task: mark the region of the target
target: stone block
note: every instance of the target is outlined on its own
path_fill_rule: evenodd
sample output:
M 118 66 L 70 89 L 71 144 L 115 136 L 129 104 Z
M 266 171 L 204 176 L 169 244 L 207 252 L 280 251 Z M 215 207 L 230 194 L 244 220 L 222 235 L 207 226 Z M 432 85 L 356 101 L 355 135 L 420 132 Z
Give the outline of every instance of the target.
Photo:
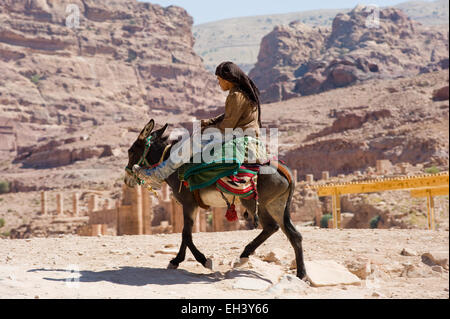
M 317 287 L 331 286 L 342 285 L 358 285 L 362 282 L 357 276 L 353 274 L 343 266 L 331 260 L 320 260 L 316 261 L 309 261 L 305 262 L 307 277 L 312 286 Z

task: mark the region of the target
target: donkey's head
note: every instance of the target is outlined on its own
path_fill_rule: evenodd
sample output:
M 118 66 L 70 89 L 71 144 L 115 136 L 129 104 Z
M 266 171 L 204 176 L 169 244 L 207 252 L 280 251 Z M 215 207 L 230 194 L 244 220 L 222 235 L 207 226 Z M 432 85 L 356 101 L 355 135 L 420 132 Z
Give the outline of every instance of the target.
M 137 181 L 132 171 L 134 165 L 138 165 L 142 167 L 149 168 L 159 163 L 164 152 L 168 144 L 168 136 L 164 135 L 168 127 L 168 124 L 154 132 L 155 123 L 153 119 L 144 127 L 139 136 L 128 151 L 128 164 L 125 169 L 126 173 L 124 181 L 127 186 L 134 187 L 137 185 Z

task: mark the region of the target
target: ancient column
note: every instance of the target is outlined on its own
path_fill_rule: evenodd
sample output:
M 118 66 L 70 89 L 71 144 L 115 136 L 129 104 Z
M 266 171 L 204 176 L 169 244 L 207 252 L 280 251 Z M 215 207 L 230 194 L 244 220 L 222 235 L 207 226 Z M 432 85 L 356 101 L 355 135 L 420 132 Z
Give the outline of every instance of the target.
M 63 197 L 61 193 L 57 193 L 59 194 L 56 194 L 57 213 L 57 215 L 63 215 L 64 211 L 63 201 Z
M 116 205 L 118 210 L 117 229 L 117 233 L 119 236 L 126 235 L 131 235 L 132 233 L 129 226 L 129 221 L 131 213 L 132 197 L 132 188 L 128 187 L 127 185 L 123 184 L 122 189 L 122 194 L 121 199 Z
M 122 188 L 122 192 L 121 205 L 119 206 L 127 205 L 131 205 L 132 201 L 132 193 L 133 189 L 124 184 Z
M 152 193 L 150 193 L 146 187 L 142 187 L 142 197 L 143 223 L 143 227 L 144 231 L 142 232 L 146 235 L 148 235 L 152 234 L 152 222 L 153 216 L 152 197 Z
M 90 213 L 98 210 L 97 203 L 97 196 L 95 195 L 91 195 L 88 202 L 88 212 Z
M 184 223 L 183 210 L 182 206 L 176 201 L 174 197 L 172 197 L 171 201 L 172 205 L 171 220 L 172 221 L 173 233 L 181 233 L 183 230 Z
M 296 184 L 298 181 L 298 170 L 296 169 L 293 170 L 294 180 Z
M 406 175 L 407 175 L 408 171 L 408 164 L 406 163 L 402 163 L 398 166 L 400 166 L 400 170 L 401 174 Z
M 159 205 L 163 207 L 167 215 L 166 215 L 169 220 L 169 224 L 172 225 L 173 230 L 174 224 L 175 222 L 176 224 L 175 218 L 175 214 L 173 201 L 170 197 L 169 192 L 169 187 L 167 183 L 163 183 L 161 191 L 161 197 L 159 201 Z
M 322 180 L 326 181 L 329 180 L 330 176 L 329 172 L 328 171 L 324 171 L 323 173 L 322 171 Z
M 194 214 L 194 218 L 193 233 L 197 233 L 200 232 L 200 208 L 197 208 L 196 212 Z
M 163 183 L 161 191 L 162 200 L 165 201 L 171 200 L 170 199 L 170 195 L 169 197 L 170 191 L 170 189 L 168 184 L 167 183 Z
M 223 232 L 224 228 L 223 221 L 226 211 L 226 208 L 214 208 L 212 209 L 213 217 L 213 232 Z
M 42 191 L 41 194 L 41 213 L 43 216 L 47 215 L 47 193 L 44 191 Z
M 199 232 L 206 232 L 207 228 L 207 226 L 206 211 L 204 209 L 200 209 L 199 212 L 200 228 Z
M 133 195 L 132 206 L 131 210 L 132 210 L 132 222 L 134 230 L 133 233 L 135 235 L 142 235 L 143 233 L 143 213 L 142 192 L 142 187 L 140 186 L 136 186 L 133 190 Z
M 313 183 L 314 181 L 314 176 L 313 174 L 310 174 L 306 175 L 306 182 L 309 183 Z
M 388 160 L 378 160 L 376 163 L 376 171 L 378 175 L 384 175 L 389 173 L 392 163 Z
M 103 204 L 103 210 L 109 210 L 110 208 L 110 199 L 105 199 L 104 203 Z
M 73 216 L 79 216 L 79 194 L 77 193 L 73 193 Z

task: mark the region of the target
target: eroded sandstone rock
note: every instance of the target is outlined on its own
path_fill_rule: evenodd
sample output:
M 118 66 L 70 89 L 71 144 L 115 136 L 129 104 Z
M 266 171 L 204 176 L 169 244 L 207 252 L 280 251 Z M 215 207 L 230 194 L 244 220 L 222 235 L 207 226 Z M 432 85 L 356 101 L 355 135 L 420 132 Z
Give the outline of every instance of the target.
M 250 73 L 261 90 L 263 101 L 267 103 L 286 100 L 299 95 L 308 95 L 351 85 L 380 77 L 384 79 L 448 69 L 448 32 L 444 29 L 426 27 L 412 20 L 402 10 L 391 8 L 380 9 L 379 20 L 375 25 L 368 23 L 370 11 L 363 6 L 358 6 L 350 12 L 339 14 L 334 19 L 331 30 L 327 28 L 314 28 L 295 22 L 287 26 L 277 27 L 262 40 L 258 61 Z

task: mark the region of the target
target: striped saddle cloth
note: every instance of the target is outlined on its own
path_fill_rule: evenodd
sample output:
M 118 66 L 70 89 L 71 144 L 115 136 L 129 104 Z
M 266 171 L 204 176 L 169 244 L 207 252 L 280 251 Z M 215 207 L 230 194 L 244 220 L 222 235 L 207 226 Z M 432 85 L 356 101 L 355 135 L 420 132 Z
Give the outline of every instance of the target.
M 216 183 L 216 188 L 223 193 L 229 194 L 238 197 L 242 199 L 246 199 L 257 198 L 257 178 L 261 165 L 259 164 L 243 164 L 238 170 L 237 174 L 231 176 L 227 176 L 219 179 Z

